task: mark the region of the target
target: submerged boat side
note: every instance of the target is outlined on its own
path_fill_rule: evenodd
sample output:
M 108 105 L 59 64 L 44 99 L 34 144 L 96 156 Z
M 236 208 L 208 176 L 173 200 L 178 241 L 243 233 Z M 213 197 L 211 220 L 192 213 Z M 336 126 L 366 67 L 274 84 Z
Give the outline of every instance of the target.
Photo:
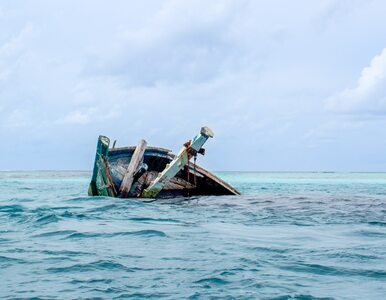
M 196 164 L 189 164 L 176 174 L 165 186 L 158 197 L 173 196 L 184 195 L 182 196 L 205 195 L 237 195 L 240 193 L 230 185 L 212 173 Z M 146 182 L 148 185 L 175 157 L 169 150 L 161 148 L 151 147 L 151 149 L 145 151 L 144 162 L 149 166 L 149 170 L 145 176 L 147 177 Z M 118 190 L 131 158 L 134 151 L 134 147 L 128 147 L 119 149 L 111 149 L 109 152 L 109 161 L 110 171 L 116 188 Z

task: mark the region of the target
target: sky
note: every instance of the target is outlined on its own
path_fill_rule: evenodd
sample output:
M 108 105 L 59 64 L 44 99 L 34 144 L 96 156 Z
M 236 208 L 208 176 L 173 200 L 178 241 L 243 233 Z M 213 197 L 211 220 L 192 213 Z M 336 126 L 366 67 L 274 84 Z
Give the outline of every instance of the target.
M 142 137 L 151 145 L 166 147 L 176 152 L 205 125 L 216 133 L 205 145 L 207 155 L 198 158 L 198 163 L 212 170 L 259 171 L 386 171 L 386 2 L 382 0 L 256 1 L 251 0 L 191 1 L 168 0 L 162 1 L 107 1 L 96 0 L 30 1 L 0 0 L 0 170 L 88 170 L 92 168 L 98 135 L 103 134 L 117 141 L 117 146 L 135 145 Z

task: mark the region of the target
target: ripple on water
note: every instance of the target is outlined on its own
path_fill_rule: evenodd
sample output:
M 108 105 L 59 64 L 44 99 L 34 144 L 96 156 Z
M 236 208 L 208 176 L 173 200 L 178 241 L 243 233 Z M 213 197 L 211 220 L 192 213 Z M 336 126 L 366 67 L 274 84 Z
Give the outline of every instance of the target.
M 380 270 L 372 270 L 360 269 L 346 268 L 338 266 L 328 266 L 317 264 L 310 264 L 300 263 L 296 265 L 292 265 L 285 267 L 280 267 L 288 271 L 301 272 L 318 275 L 339 276 L 353 276 L 368 277 L 376 279 L 382 279 L 386 278 L 386 271 Z
M 137 222 L 141 222 L 156 223 L 160 222 L 175 223 L 181 223 L 181 221 L 174 219 L 166 218 L 159 218 L 141 217 L 133 217 L 129 218 L 129 220 Z
M 35 222 L 39 224 L 37 225 L 46 225 L 46 224 L 58 222 L 60 219 L 61 218 L 54 213 L 50 213 L 37 218 Z
M 34 235 L 33 236 L 33 237 L 37 237 L 42 238 L 58 236 L 67 235 L 72 234 L 77 232 L 73 230 L 61 230 L 59 231 L 54 231 L 46 232 Z
M 131 269 L 132 268 L 127 267 L 122 264 L 113 261 L 105 260 L 99 260 L 93 262 L 82 264 L 76 264 L 68 266 L 62 267 L 53 267 L 47 268 L 47 271 L 51 273 L 64 273 L 83 272 L 87 272 L 99 270 L 117 271 L 134 272 L 136 271 Z
M 282 295 L 277 297 L 269 298 L 271 300 L 311 300 L 333 300 L 336 298 L 330 297 L 316 297 L 311 295 L 305 294 L 298 294 L 294 293 L 296 294 L 290 294 Z
M 197 284 L 202 284 L 206 286 L 217 285 L 225 285 L 229 283 L 230 282 L 226 280 L 218 277 L 206 277 L 208 278 L 203 278 L 193 282 Z
M 167 237 L 166 233 L 163 232 L 158 230 L 140 230 L 138 231 L 128 231 L 122 232 L 104 233 L 82 232 L 78 232 L 72 233 L 66 237 L 64 238 L 69 239 L 74 239 L 93 238 L 100 238 L 98 237 L 107 238 L 122 236 L 133 236 L 154 237 Z
M 0 212 L 10 213 L 23 212 L 25 210 L 23 206 L 21 205 L 4 205 L 0 206 Z

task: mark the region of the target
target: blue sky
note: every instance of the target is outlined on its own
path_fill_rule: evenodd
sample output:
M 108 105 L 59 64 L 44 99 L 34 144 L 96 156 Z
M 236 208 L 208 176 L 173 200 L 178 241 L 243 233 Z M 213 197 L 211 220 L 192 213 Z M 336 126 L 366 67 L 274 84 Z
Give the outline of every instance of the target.
M 386 171 L 386 2 L 369 0 L 269 1 L 100 1 L 2 1 L 0 5 L 0 138 L 2 142 L 0 153 L 0 169 L 91 169 L 98 135 L 104 134 L 118 140 L 117 146 L 136 144 L 140 138 L 145 138 L 150 145 L 159 145 L 176 151 L 204 125 L 211 127 L 216 136 L 206 144 L 207 154 L 198 161 L 211 170 L 287 171 Z

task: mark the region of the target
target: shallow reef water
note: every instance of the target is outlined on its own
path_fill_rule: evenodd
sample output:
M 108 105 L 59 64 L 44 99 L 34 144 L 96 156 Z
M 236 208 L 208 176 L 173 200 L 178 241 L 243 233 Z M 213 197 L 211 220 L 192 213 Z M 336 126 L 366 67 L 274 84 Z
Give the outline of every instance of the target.
M 147 203 L 134 199 L 120 199 L 87 196 L 90 172 L 49 171 L 31 172 L 0 172 L 0 299 L 140 299 L 144 298 L 165 299 L 386 299 L 386 173 L 260 173 L 220 172 L 219 176 L 232 184 L 242 192 L 241 196 L 174 198 Z

